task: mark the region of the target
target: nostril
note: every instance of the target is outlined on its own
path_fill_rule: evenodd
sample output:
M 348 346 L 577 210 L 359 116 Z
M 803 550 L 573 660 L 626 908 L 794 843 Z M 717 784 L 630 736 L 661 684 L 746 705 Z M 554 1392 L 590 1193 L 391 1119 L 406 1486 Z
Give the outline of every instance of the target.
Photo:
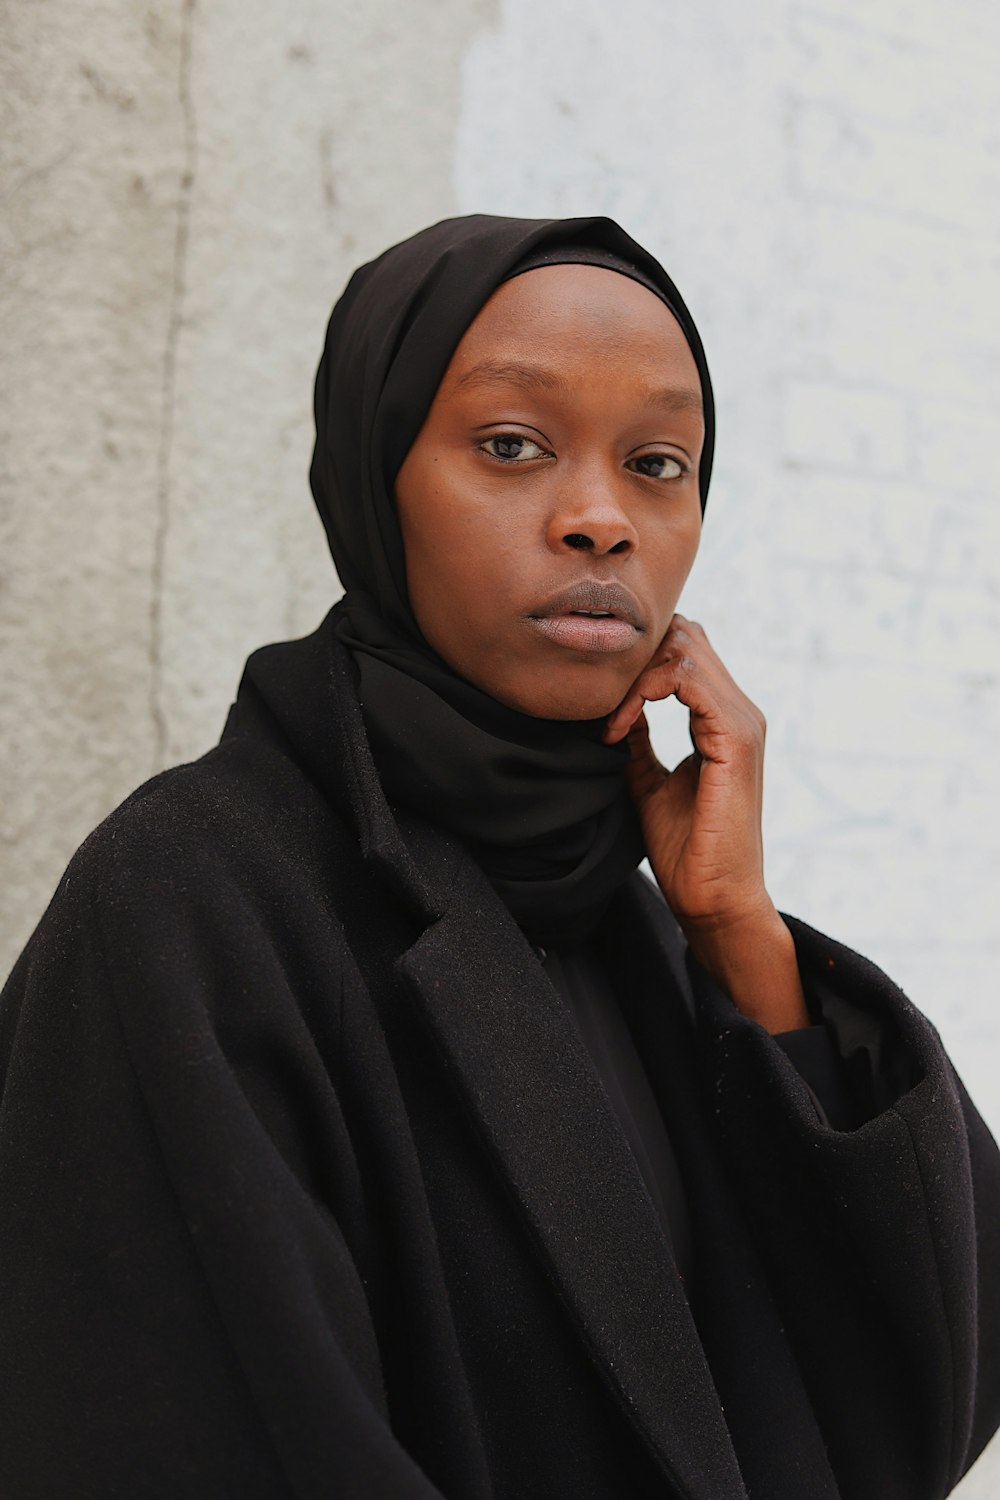
M 575 549 L 588 550 L 592 549 L 594 545 L 592 539 L 582 534 L 576 533 L 564 535 L 564 540 L 567 545 Z
M 629 548 L 630 544 L 627 539 L 623 539 L 608 549 L 610 553 L 615 554 L 625 551 Z

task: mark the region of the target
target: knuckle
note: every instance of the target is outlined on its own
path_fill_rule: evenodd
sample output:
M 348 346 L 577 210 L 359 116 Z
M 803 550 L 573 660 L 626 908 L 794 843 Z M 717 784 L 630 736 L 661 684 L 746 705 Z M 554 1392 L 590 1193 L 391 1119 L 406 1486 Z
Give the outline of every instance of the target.
M 763 717 L 755 710 L 749 715 L 740 717 L 739 722 L 732 727 L 731 742 L 742 753 L 749 757 L 759 754 L 764 735 Z

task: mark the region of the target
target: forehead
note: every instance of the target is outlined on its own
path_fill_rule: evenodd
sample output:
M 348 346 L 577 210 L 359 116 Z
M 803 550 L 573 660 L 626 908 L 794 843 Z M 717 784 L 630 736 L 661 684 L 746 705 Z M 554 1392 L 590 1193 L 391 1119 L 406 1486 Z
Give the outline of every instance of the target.
M 619 272 L 586 264 L 569 264 L 534 268 L 500 284 L 471 323 L 455 351 L 449 375 L 463 377 L 472 365 L 485 359 L 499 361 L 535 351 L 575 361 L 588 353 L 599 359 L 615 352 L 687 372 L 696 387 L 699 383 L 696 363 L 680 324 L 665 303 L 649 289 Z
M 658 405 L 669 390 L 671 409 L 703 417 L 703 397 L 697 365 L 680 324 L 665 303 L 648 288 L 615 271 L 583 264 L 536 267 L 499 286 L 467 329 L 454 354 L 438 393 L 438 402 L 460 398 L 467 393 L 502 385 L 563 392 L 613 385 L 655 394 Z

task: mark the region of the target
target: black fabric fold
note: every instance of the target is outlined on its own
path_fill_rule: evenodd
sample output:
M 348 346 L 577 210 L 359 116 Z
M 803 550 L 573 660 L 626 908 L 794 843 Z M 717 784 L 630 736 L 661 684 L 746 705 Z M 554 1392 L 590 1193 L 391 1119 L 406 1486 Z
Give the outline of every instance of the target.
M 377 616 L 361 615 L 368 631 L 358 640 L 359 609 L 355 598 L 339 617 L 338 635 L 355 652 L 361 706 L 369 741 L 390 804 L 414 811 L 449 829 L 463 840 L 525 931 L 538 943 L 556 943 L 578 939 L 601 916 L 611 895 L 644 857 L 641 832 L 624 783 L 627 747 L 602 744 L 603 720 L 565 722 L 518 715 L 421 654 L 384 638 Z

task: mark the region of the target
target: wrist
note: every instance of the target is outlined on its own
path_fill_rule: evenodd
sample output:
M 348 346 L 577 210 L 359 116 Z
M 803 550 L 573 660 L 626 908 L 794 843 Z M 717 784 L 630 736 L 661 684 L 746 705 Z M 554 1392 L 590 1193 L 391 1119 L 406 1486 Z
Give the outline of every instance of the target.
M 762 944 L 783 943 L 789 932 L 766 891 L 738 908 L 696 915 L 676 914 L 690 947 L 699 961 L 714 974 L 716 968 L 728 968 Z
M 727 993 L 740 1011 L 772 1033 L 797 1029 L 811 1024 L 804 998 L 792 934 L 767 896 L 741 913 L 680 922 L 689 946 L 696 960 Z

